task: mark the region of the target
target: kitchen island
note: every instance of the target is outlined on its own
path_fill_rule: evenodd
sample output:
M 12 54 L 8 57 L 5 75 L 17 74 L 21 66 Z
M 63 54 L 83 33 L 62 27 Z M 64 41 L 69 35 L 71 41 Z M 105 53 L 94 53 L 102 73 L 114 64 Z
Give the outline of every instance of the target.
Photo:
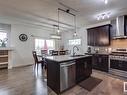
M 46 57 L 47 67 L 47 84 L 52 90 L 58 94 L 59 94 L 74 86 L 84 80 L 90 77 L 92 73 L 92 57 L 91 55 L 87 55 L 75 56 L 74 57 L 67 55 L 63 55 L 59 56 L 52 56 Z

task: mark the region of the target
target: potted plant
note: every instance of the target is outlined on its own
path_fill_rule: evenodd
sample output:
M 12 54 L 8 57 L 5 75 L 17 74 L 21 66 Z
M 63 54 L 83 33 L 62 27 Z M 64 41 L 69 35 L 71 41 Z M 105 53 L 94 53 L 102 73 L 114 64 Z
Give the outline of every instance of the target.
M 2 47 L 6 47 L 7 41 L 9 39 L 5 38 L 2 40 L 0 38 L 0 46 Z

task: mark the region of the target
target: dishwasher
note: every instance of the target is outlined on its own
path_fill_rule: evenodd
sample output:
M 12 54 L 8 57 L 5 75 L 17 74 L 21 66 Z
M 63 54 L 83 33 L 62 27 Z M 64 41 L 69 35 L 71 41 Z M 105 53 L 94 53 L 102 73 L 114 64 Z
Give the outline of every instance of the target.
M 75 85 L 76 83 L 76 79 L 75 81 L 76 77 L 76 70 L 75 61 L 68 61 L 70 62 L 61 63 L 60 66 L 60 90 L 61 92 Z

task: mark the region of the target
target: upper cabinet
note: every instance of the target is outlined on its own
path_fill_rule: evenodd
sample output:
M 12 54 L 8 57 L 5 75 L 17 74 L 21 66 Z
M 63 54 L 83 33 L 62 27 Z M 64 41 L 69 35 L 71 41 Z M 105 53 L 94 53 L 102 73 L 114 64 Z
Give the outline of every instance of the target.
M 95 39 L 94 34 L 94 29 L 88 29 L 87 32 L 87 39 L 88 45 L 93 46 L 94 46 L 95 42 L 94 44 L 94 37 Z
M 87 37 L 88 45 L 91 46 L 106 46 L 110 45 L 110 25 L 108 24 L 109 25 L 105 25 L 97 27 L 87 29 Z

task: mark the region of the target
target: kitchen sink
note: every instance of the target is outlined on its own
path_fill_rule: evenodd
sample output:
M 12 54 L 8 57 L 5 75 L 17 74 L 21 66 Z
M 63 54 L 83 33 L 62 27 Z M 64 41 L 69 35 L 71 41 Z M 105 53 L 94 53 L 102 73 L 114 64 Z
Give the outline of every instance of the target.
M 78 57 L 83 56 L 85 55 L 71 55 L 71 57 Z

